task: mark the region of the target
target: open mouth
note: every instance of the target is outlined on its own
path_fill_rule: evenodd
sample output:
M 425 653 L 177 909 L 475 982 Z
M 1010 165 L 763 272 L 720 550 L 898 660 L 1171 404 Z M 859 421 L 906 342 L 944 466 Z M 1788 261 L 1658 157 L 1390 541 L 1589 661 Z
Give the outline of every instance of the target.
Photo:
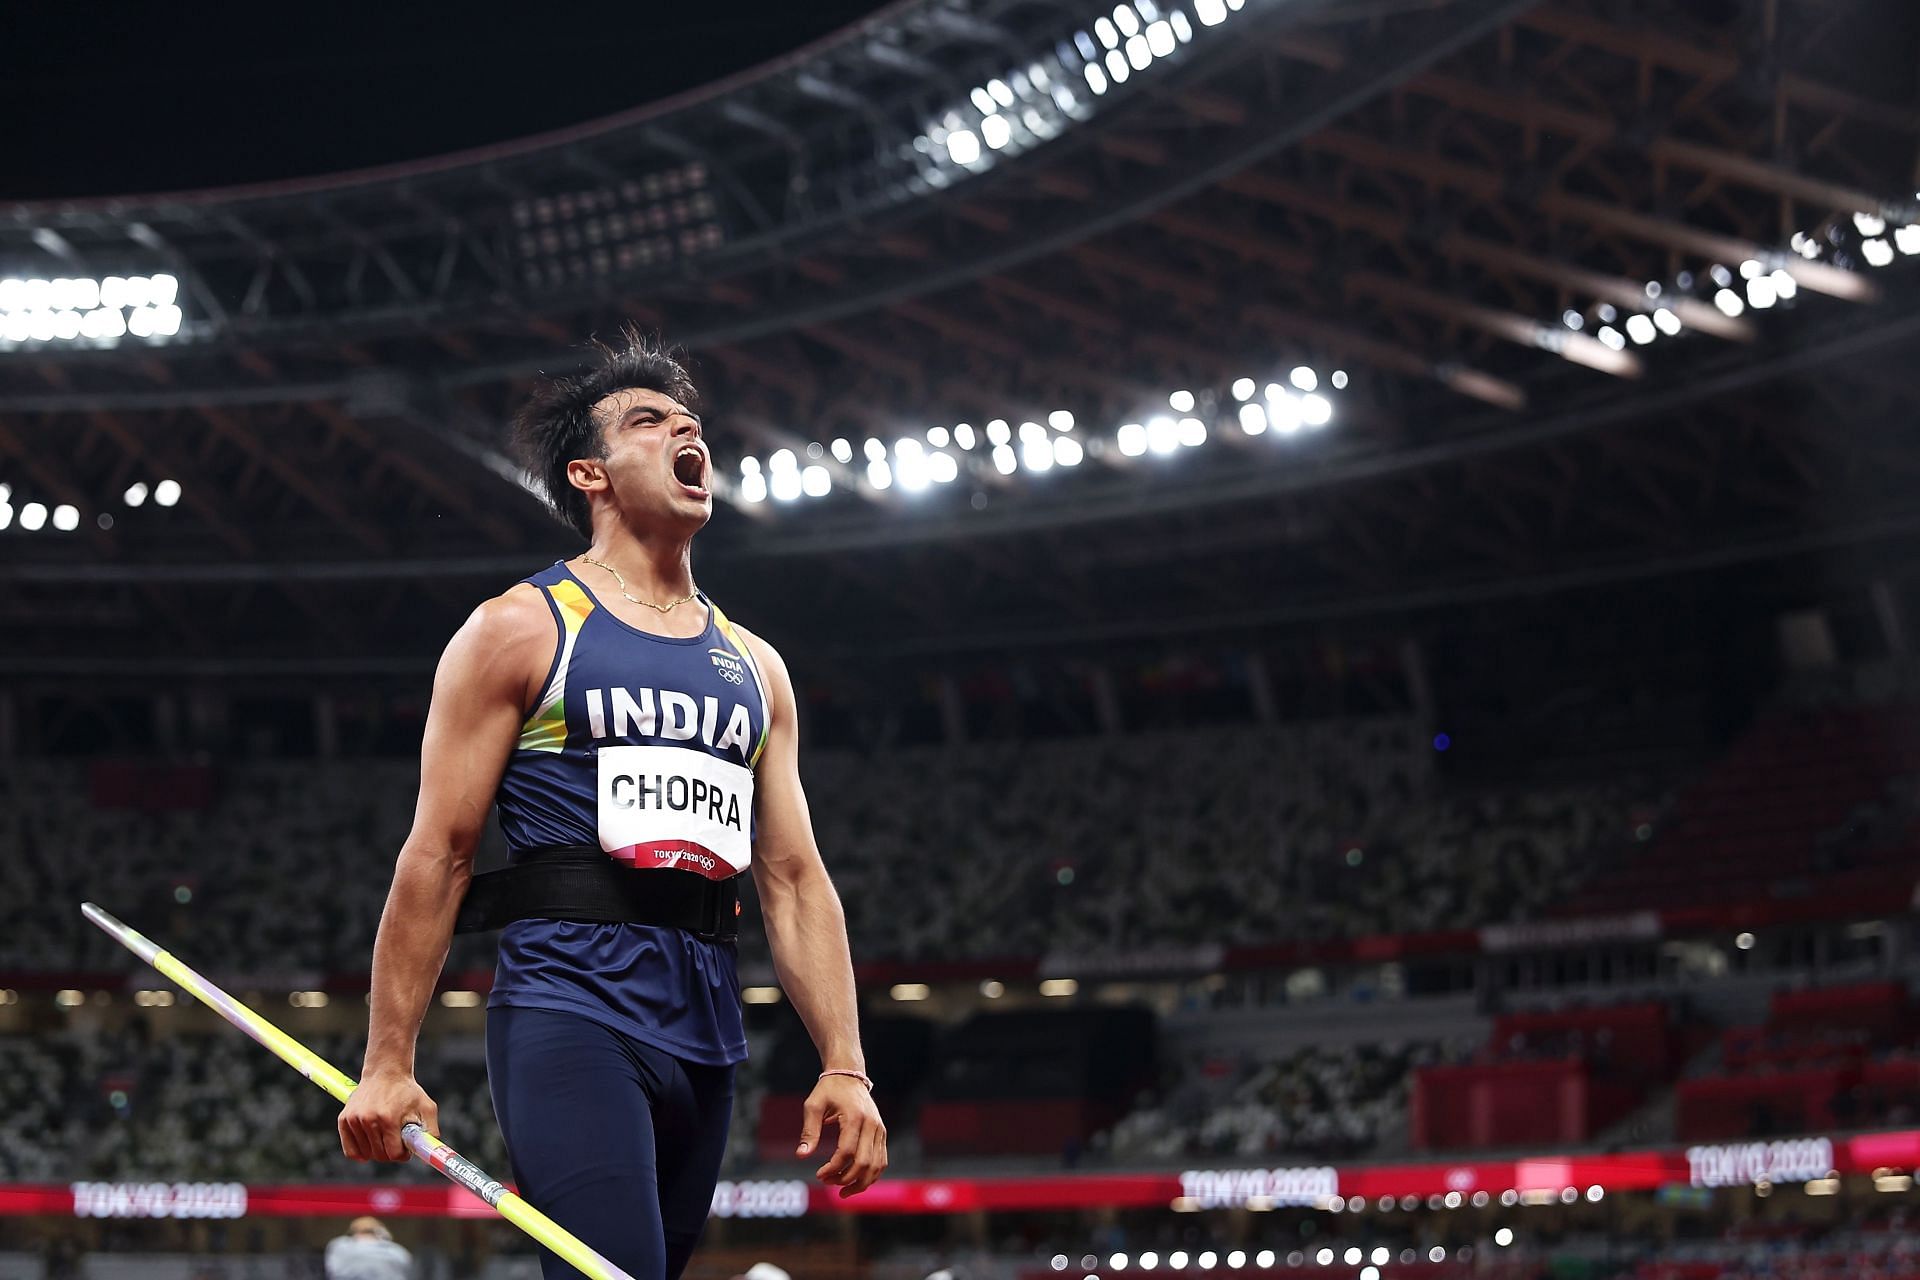
M 687 489 L 704 497 L 707 492 L 706 479 L 707 463 L 704 452 L 695 446 L 685 446 L 675 453 L 672 466 L 675 478 Z

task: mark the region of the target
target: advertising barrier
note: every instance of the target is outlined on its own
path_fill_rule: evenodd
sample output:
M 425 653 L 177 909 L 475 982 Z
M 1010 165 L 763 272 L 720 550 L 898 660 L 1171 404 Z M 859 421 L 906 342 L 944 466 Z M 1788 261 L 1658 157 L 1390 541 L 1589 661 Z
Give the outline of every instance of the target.
M 1652 1150 L 1369 1165 L 1206 1169 L 1125 1173 L 1062 1173 L 1022 1177 L 886 1178 L 858 1197 L 842 1200 L 834 1189 L 798 1179 L 725 1181 L 716 1186 L 711 1213 L 721 1218 L 789 1218 L 835 1214 L 931 1214 L 1159 1207 L 1185 1211 L 1309 1206 L 1335 1211 L 1364 1211 L 1394 1200 L 1396 1207 L 1456 1207 L 1500 1198 L 1526 1203 L 1597 1199 L 1607 1193 L 1800 1182 L 1841 1174 L 1920 1169 L 1920 1129 L 1836 1137 L 1818 1136 Z M 346 1217 L 364 1214 L 394 1217 L 487 1217 L 487 1207 L 450 1185 L 333 1184 L 263 1185 L 128 1180 L 0 1185 L 0 1214 L 128 1218 Z

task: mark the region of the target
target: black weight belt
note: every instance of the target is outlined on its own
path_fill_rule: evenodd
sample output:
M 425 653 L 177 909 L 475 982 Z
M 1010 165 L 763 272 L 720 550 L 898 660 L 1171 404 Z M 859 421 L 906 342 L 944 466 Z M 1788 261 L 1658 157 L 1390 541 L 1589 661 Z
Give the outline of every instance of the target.
M 454 933 L 488 932 L 522 919 L 545 919 L 597 923 L 630 923 L 684 929 L 707 941 L 732 941 L 737 937 L 738 893 L 735 877 L 716 882 L 693 872 L 677 869 L 639 870 L 620 864 L 596 846 L 554 846 L 530 851 L 512 866 L 474 876 L 456 917 Z

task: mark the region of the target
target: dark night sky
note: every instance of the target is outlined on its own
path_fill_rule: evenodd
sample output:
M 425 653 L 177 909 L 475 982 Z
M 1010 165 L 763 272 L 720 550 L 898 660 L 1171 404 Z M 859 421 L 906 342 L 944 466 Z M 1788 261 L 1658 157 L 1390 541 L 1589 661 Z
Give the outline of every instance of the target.
M 11 0 L 0 7 L 0 200 L 147 192 L 291 177 L 420 157 L 568 125 L 662 98 L 786 53 L 883 6 L 876 0 L 696 0 L 692 3 L 503 3 L 498 0 L 219 4 L 76 3 L 71 0 Z

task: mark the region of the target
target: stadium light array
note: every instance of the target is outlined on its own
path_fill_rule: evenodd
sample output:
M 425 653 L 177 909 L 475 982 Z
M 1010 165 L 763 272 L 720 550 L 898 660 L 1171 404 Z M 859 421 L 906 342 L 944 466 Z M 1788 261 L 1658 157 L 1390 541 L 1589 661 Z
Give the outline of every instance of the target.
M 70 504 L 49 505 L 38 501 L 23 501 L 16 509 L 13 490 L 10 485 L 0 484 L 0 532 L 15 527 L 24 532 L 39 532 L 45 529 L 61 532 L 72 532 L 78 528 L 80 517 L 78 509 Z
M 599 186 L 519 199 L 511 205 L 512 243 L 522 280 L 532 288 L 550 288 L 668 264 L 722 247 L 726 237 L 707 165 L 699 160 Z
M 1645 306 L 1622 318 L 1614 306 L 1603 302 L 1592 310 L 1600 325 L 1593 336 L 1615 351 L 1681 335 L 1686 327 L 1675 310 L 1664 301 L 1672 294 L 1706 297 L 1725 317 L 1738 318 L 1750 310 L 1763 311 L 1795 299 L 1799 286 L 1788 265 L 1794 256 L 1850 269 L 1858 263 L 1877 269 L 1891 265 L 1898 257 L 1920 255 L 1920 221 L 1894 226 L 1882 215 L 1855 212 L 1849 224 L 1836 223 L 1814 232 L 1798 231 L 1790 237 L 1787 251 L 1770 253 L 1767 260 L 1752 257 L 1733 267 L 1716 262 L 1700 273 L 1682 272 L 1671 282 L 1647 281 Z M 1567 309 L 1560 318 L 1568 330 L 1583 331 L 1589 318 L 1579 310 Z
M 927 122 L 910 147 L 923 179 L 936 188 L 1049 140 L 1094 114 L 1095 102 L 1132 77 L 1174 60 L 1200 29 L 1218 27 L 1244 8 L 1247 0 L 1193 0 L 1192 7 L 1147 0 L 1115 5 L 1038 57 L 972 88 L 963 100 Z
M 0 532 L 16 528 L 22 532 L 35 533 L 46 531 L 69 533 L 79 529 L 82 513 L 78 507 L 69 503 L 50 504 L 33 500 L 17 501 L 15 491 L 10 484 L 0 483 Z M 142 481 L 132 482 L 120 497 L 127 508 L 138 508 L 150 500 L 159 507 L 172 507 L 180 501 L 183 489 L 177 480 L 165 477 L 151 486 Z M 100 512 L 94 518 L 101 529 L 112 529 L 116 520 L 110 512 Z
M 1327 427 L 1334 417 L 1334 404 L 1323 387 L 1343 390 L 1349 378 L 1343 369 L 1326 376 L 1303 364 L 1263 388 L 1251 376 L 1234 379 L 1229 393 L 1238 406 L 1212 392 L 1177 389 L 1165 397 L 1169 411 L 1120 425 L 1111 436 L 1088 436 L 1071 409 L 1054 409 L 1043 421 L 994 418 L 978 429 L 969 423 L 931 426 L 921 433 L 889 442 L 870 436 L 857 447 L 846 438 L 804 446 L 808 458 L 831 456 L 843 465 L 864 457 L 864 485 L 870 491 L 916 494 L 953 484 L 968 474 L 1033 475 L 1077 468 L 1090 457 L 1132 459 L 1169 456 L 1201 446 L 1230 429 L 1245 437 L 1287 438 Z M 780 449 L 764 459 L 751 455 L 742 457 L 736 494 L 745 504 L 827 497 L 835 489 L 831 471 L 819 463 L 804 465 L 793 449 Z
M 68 343 L 77 346 L 113 347 L 129 336 L 148 341 L 170 338 L 179 333 L 184 318 L 177 303 L 178 281 L 173 275 L 159 274 L 148 276 L 89 278 L 0 278 L 0 349 Z

